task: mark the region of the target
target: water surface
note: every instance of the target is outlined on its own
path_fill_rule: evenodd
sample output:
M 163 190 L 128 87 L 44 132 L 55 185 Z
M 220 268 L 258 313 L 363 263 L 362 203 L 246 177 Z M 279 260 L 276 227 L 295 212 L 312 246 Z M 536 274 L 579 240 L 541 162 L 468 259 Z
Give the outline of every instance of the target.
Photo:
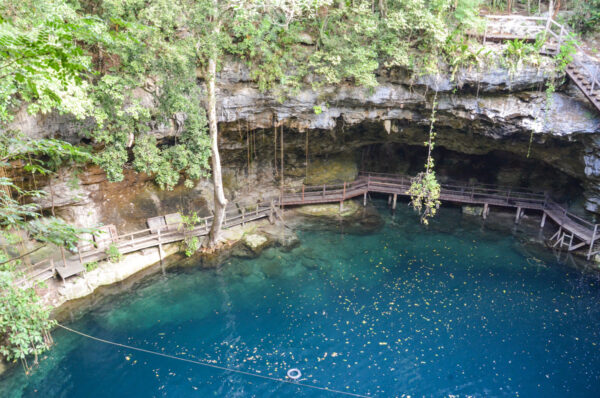
M 345 227 L 299 230 L 302 245 L 288 252 L 270 248 L 257 259 L 231 259 L 218 270 L 184 268 L 145 278 L 133 290 L 110 297 L 69 326 L 98 337 L 183 358 L 204 361 L 282 379 L 290 367 L 302 370 L 304 383 L 371 396 L 493 396 L 600 397 L 600 288 L 598 277 L 559 264 L 551 253 L 523 246 L 512 234 L 490 231 L 463 219 L 456 210 L 445 209 L 428 229 L 417 224 L 413 214 L 401 208 L 394 217 L 381 208 L 386 224 L 376 233 L 360 234 L 343 232 Z M 58 330 L 54 334 L 56 345 L 33 375 L 26 378 L 19 368 L 0 379 L 0 396 L 7 397 L 311 397 L 332 397 L 337 395 L 250 377 L 111 346 Z

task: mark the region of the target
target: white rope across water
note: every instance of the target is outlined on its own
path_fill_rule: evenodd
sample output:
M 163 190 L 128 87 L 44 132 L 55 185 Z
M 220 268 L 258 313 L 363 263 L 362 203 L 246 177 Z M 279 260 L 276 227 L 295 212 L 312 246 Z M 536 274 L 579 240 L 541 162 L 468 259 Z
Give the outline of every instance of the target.
M 372 398 L 373 396 L 369 395 L 365 395 L 333 389 L 325 387 L 309 384 L 273 377 L 266 376 L 255 373 L 240 370 L 217 365 L 200 361 L 184 358 L 131 346 L 115 342 L 92 336 L 70 328 L 57 322 L 57 326 L 65 330 L 96 341 L 115 346 L 167 358 L 181 361 L 212 368 L 244 375 L 287 384 L 338 394 L 355 397 L 364 398 Z

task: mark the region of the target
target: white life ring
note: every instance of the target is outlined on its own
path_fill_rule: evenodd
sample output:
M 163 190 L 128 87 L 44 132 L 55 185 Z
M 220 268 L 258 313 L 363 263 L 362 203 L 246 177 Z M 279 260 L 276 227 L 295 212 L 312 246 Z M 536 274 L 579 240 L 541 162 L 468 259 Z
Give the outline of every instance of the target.
M 300 370 L 296 368 L 292 368 L 287 371 L 287 377 L 288 377 L 294 381 L 299 379 L 302 375 L 301 371 Z

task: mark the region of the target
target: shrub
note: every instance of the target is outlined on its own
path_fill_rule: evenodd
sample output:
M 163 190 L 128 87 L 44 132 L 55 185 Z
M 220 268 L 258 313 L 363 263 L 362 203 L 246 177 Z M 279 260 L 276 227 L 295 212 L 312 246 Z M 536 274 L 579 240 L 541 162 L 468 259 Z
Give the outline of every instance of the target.
M 122 260 L 122 255 L 115 244 L 110 244 L 106 251 L 106 254 L 110 262 L 116 263 Z

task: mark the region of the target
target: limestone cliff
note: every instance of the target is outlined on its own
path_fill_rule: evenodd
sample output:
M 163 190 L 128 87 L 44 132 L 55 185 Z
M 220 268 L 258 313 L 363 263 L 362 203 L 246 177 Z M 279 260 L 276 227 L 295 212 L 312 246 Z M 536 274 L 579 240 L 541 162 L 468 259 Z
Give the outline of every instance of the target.
M 481 164 L 490 163 L 486 182 L 532 185 L 543 189 L 558 190 L 572 183 L 582 186 L 586 209 L 596 212 L 600 207 L 600 115 L 570 83 L 560 87 L 548 104 L 543 86 L 550 73 L 547 67 L 526 68 L 513 72 L 497 67 L 478 70 L 460 70 L 452 81 L 446 76 L 411 79 L 402 70 L 382 70 L 379 75 L 379 86 L 373 89 L 357 87 L 350 82 L 318 89 L 306 88 L 295 93 L 261 92 L 242 63 L 229 62 L 219 73 L 218 110 L 226 186 L 231 199 L 252 201 L 276 192 L 275 156 L 280 157 L 279 126 L 284 128 L 284 174 L 287 182 L 321 183 L 330 180 L 350 179 L 361 166 L 387 171 L 410 172 L 415 162 L 421 162 L 422 146 L 429 124 L 434 91 L 437 91 L 437 151 L 446 154 L 446 161 L 438 162 L 442 178 L 482 178 L 465 170 L 464 159 L 469 155 Z M 80 187 L 74 190 L 67 187 L 66 177 L 56 183 L 61 193 L 57 204 L 65 217 L 80 224 L 107 223 L 125 224 L 127 230 L 139 227 L 137 220 L 179 208 L 197 207 L 208 213 L 211 199 L 209 182 L 201 180 L 193 190 L 177 188 L 174 193 L 159 192 L 147 177 L 127 171 L 125 183 L 108 184 L 99 170 L 92 168 L 82 175 Z M 34 137 L 54 137 L 78 143 L 81 125 L 56 114 L 33 118 L 21 113 L 10 128 L 22 130 Z M 176 121 L 169 125 L 154 125 L 151 133 L 166 142 L 177 134 Z M 152 99 L 139 90 L 142 101 L 151 104 Z M 528 160 L 529 139 L 534 138 Z M 528 176 L 523 176 L 522 168 L 530 168 Z

